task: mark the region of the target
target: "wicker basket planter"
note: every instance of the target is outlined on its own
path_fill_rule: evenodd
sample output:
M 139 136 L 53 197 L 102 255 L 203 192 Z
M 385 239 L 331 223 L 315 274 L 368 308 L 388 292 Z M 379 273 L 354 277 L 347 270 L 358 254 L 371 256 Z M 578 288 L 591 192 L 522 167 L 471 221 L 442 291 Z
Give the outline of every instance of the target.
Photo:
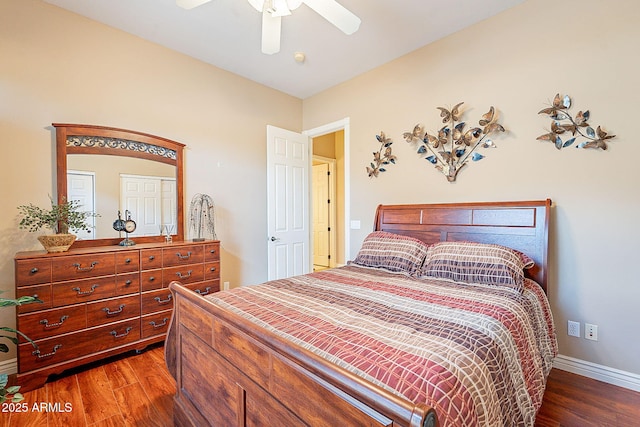
M 77 237 L 73 234 L 53 234 L 51 235 L 43 235 L 38 237 L 38 239 L 45 249 L 49 252 L 64 252 L 68 250 L 74 242 Z

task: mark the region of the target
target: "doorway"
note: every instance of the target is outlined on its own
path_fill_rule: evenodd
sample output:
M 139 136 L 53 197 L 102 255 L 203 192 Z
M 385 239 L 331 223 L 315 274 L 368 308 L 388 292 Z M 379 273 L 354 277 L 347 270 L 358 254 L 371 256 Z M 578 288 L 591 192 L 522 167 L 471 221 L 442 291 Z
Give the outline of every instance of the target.
M 350 235 L 346 226 L 350 213 L 349 153 L 350 121 L 346 118 L 335 122 L 305 131 L 301 134 L 267 125 L 267 198 L 268 280 L 272 280 L 310 272 L 313 265 L 313 233 L 311 225 L 313 208 L 312 203 L 313 192 L 311 188 L 313 146 L 322 147 L 321 138 L 332 139 L 336 168 L 335 225 L 335 256 L 331 255 L 335 267 L 344 265 L 350 253 Z
M 346 231 L 345 227 L 344 166 L 344 128 L 336 131 L 313 137 L 312 142 L 312 148 L 313 158 L 312 162 L 311 199 L 313 217 L 312 226 L 313 241 L 312 246 L 313 270 L 317 271 L 326 268 L 330 268 L 346 264 L 344 245 Z

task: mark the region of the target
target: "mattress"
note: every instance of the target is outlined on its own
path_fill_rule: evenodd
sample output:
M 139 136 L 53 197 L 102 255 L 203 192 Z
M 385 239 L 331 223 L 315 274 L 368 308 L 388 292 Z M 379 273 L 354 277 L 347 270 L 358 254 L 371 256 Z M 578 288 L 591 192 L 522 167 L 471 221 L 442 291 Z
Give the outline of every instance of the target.
M 547 298 L 539 285 L 526 278 L 522 293 L 503 287 L 461 283 L 440 279 L 422 279 L 378 269 L 350 265 L 342 267 L 217 293 L 206 297 L 211 301 L 283 337 L 389 391 L 416 403 L 423 402 L 435 408 L 441 426 L 533 426 L 537 411 L 541 405 L 547 378 L 557 351 L 555 331 Z

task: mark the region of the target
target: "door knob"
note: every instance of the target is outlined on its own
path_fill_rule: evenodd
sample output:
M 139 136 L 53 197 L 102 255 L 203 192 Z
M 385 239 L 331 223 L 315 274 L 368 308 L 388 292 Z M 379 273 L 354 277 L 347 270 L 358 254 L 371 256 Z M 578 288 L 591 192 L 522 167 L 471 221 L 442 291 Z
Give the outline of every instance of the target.
M 277 237 L 273 236 L 271 238 L 270 236 L 270 241 L 272 241 L 272 242 L 280 240 L 280 238 L 275 238 Z

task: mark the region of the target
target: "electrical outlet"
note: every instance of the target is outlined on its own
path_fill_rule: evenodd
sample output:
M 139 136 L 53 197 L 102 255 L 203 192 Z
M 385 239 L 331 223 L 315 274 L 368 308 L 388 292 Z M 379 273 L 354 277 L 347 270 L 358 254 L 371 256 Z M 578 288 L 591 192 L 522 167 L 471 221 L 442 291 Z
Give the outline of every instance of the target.
M 224 281 L 226 282 L 223 282 L 223 290 L 228 290 L 230 285 L 228 281 Z
M 585 323 L 585 339 L 596 341 L 598 341 L 598 327 L 597 325 Z
M 568 320 L 568 335 L 571 336 L 576 337 L 580 337 L 580 323 L 574 321 Z

